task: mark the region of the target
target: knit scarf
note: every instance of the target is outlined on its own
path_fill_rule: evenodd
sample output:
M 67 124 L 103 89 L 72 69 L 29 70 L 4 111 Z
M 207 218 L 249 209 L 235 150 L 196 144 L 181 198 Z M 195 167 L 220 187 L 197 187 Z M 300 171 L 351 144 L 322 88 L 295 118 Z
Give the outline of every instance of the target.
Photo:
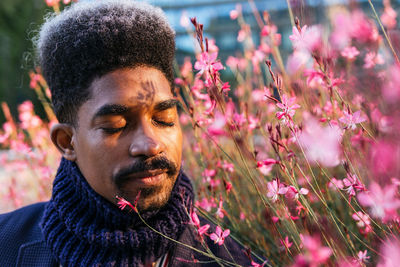
M 135 212 L 122 211 L 116 206 L 105 199 L 94 191 L 83 176 L 76 164 L 63 158 L 61 162 L 54 181 L 52 197 L 46 206 L 41 223 L 41 228 L 48 246 L 52 251 L 57 260 L 65 267 L 70 266 L 143 266 L 153 262 L 168 252 L 173 243 L 147 227 L 143 223 Z M 181 171 L 174 186 L 169 200 L 165 206 L 156 212 L 149 212 L 141 214 L 145 221 L 156 230 L 173 239 L 177 240 L 185 228 L 189 220 L 188 213 L 192 207 L 193 197 L 193 191 L 190 181 Z

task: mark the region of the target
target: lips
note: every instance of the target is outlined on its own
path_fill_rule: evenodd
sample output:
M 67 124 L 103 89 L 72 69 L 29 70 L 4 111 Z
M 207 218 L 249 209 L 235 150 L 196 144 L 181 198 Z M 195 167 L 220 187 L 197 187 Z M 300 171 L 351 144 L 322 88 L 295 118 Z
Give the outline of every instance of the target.
M 151 170 L 147 171 L 139 172 L 129 174 L 127 177 L 129 180 L 129 182 L 131 182 L 145 186 L 150 186 L 155 185 L 159 183 L 165 178 L 167 174 L 167 170 Z

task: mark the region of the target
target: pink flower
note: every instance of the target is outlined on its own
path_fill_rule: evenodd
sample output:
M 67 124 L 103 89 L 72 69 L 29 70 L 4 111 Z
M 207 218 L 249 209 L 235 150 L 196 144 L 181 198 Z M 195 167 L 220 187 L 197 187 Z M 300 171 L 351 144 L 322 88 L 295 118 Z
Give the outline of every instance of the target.
M 250 114 L 248 117 L 248 128 L 247 128 L 250 132 L 256 128 L 258 126 L 259 122 L 259 118 L 251 116 Z
M 303 245 L 304 247 L 307 251 L 306 259 L 307 261 L 310 265 L 309 266 L 315 267 L 320 265 L 326 263 L 332 253 L 331 249 L 328 247 L 322 246 L 319 238 L 317 237 L 313 237 L 305 235 L 304 237 L 303 235 Z
M 117 204 L 121 210 L 124 210 L 128 205 L 131 209 L 132 208 L 133 211 L 134 207 L 129 201 L 128 201 L 121 197 L 117 196 L 115 197 L 118 199 L 118 203 Z
M 238 58 L 231 56 L 229 56 L 226 61 L 226 65 L 233 70 L 239 69 L 241 71 L 245 70 L 245 69 L 247 66 L 247 60 L 243 58 L 238 59 Z
M 311 59 L 310 55 L 307 53 L 303 53 L 305 52 L 295 50 L 288 58 L 286 66 L 286 68 L 289 74 L 293 75 L 297 73 L 298 69 L 299 70 L 307 64 Z
M 388 185 L 383 188 L 378 184 L 376 182 L 372 182 L 369 188 L 369 192 L 360 193 L 358 196 L 358 200 L 361 205 L 365 206 L 370 207 L 371 211 L 371 215 L 376 218 L 382 219 L 385 222 L 389 221 L 393 219 L 397 216 L 397 210 L 400 206 L 400 200 L 397 196 L 397 186 L 393 185 Z
M 384 241 L 382 246 L 381 247 L 380 251 L 381 257 L 377 265 L 377 267 L 397 267 L 399 266 L 400 258 L 400 252 L 399 254 L 400 248 L 400 243 L 397 238 L 393 238 L 392 240 L 388 240 Z
M 235 172 L 234 171 L 234 164 L 228 162 L 224 160 L 223 165 L 222 163 L 222 167 L 225 171 L 226 170 L 231 173 Z
M 253 55 L 251 59 L 253 67 L 253 72 L 257 74 L 261 73 L 260 72 L 260 68 L 259 63 L 264 61 L 266 59 L 266 55 L 262 51 L 258 50 L 255 50 Z
M 362 229 L 363 233 L 368 233 L 372 231 L 372 229 L 370 225 L 370 218 L 366 213 L 365 215 L 362 211 L 358 211 L 352 215 L 352 217 L 356 222 L 357 220 L 357 226 L 360 228 L 364 228 L 366 229 Z
M 372 168 L 371 168 L 375 175 L 386 177 L 389 176 L 397 176 L 398 172 L 398 165 L 400 161 L 400 146 L 397 144 L 388 140 L 382 140 L 373 144 L 369 155 Z
M 0 134 L 0 144 L 5 143 L 11 135 L 13 133 L 14 129 L 13 125 L 9 122 L 5 122 L 3 125 L 4 133 L 2 134 Z
M 214 243 L 220 245 L 220 246 L 223 245 L 225 238 L 230 234 L 230 230 L 228 229 L 227 229 L 223 231 L 222 230 L 220 226 L 217 226 L 216 228 L 216 232 L 211 234 L 210 237 L 210 239 L 214 241 Z
M 400 67 L 396 65 L 391 67 L 390 67 L 388 71 L 387 72 L 387 79 L 385 82 L 383 89 L 383 95 L 385 100 L 390 103 L 397 103 L 400 99 Z
M 286 124 L 287 123 L 292 122 L 294 114 L 296 109 L 300 108 L 300 105 L 299 105 L 295 103 L 297 97 L 293 97 L 289 98 L 285 95 L 281 95 L 281 102 L 276 104 L 279 109 L 283 110 L 276 113 L 276 117 L 284 123 Z
M 319 123 L 313 118 L 309 118 L 305 123 L 304 128 L 299 137 L 299 143 L 304 147 L 305 153 L 308 159 L 313 163 L 317 162 L 327 167 L 334 167 L 340 163 L 340 143 L 342 138 L 340 128 L 333 125 L 325 127 L 321 127 Z
M 10 142 L 10 146 L 11 150 L 13 150 L 22 154 L 31 155 L 32 155 L 32 148 L 25 143 L 19 140 L 11 140 Z M 22 138 L 21 139 L 22 141 Z
M 184 60 L 184 62 L 180 70 L 181 72 L 182 77 L 189 77 L 192 73 L 192 68 L 193 68 L 190 57 L 185 57 Z
M 270 54 L 271 52 L 271 48 L 267 43 L 263 42 L 259 45 L 258 50 L 261 51 L 266 54 Z
M 251 266 L 254 267 L 264 267 L 265 265 L 266 263 L 267 265 L 267 261 L 266 261 L 261 264 L 257 263 L 258 262 L 251 261 Z
M 271 198 L 272 202 L 276 202 L 278 199 L 278 195 L 281 195 L 286 194 L 287 190 L 288 192 L 288 187 L 284 186 L 284 184 L 281 184 L 278 178 L 277 178 L 272 181 L 267 183 L 268 190 L 267 195 L 267 197 Z
M 299 48 L 303 46 L 305 41 L 305 33 L 307 29 L 307 25 L 304 25 L 301 29 L 300 31 L 297 27 L 293 26 L 292 30 L 293 34 L 289 36 L 289 38 L 292 42 L 293 46 L 295 49 Z
M 198 234 L 201 236 L 207 232 L 207 231 L 210 227 L 210 225 L 208 224 L 202 226 L 200 225 L 200 221 L 195 211 L 192 211 L 191 216 L 192 222 L 196 227 L 198 231 Z
M 356 58 L 356 56 L 360 54 L 360 53 L 356 47 L 352 46 L 353 47 L 346 47 L 341 53 L 341 55 L 349 60 L 352 60 Z
M 200 72 L 197 74 L 202 74 L 205 72 L 207 76 L 205 77 L 209 77 L 210 74 L 214 75 L 218 71 L 223 69 L 223 65 L 220 62 L 216 61 L 218 53 L 216 52 L 212 53 L 205 52 L 201 53 L 198 59 L 195 63 L 194 68 Z
M 38 116 L 34 114 L 33 104 L 29 101 L 26 101 L 21 104 L 18 107 L 19 114 L 19 118 L 21 122 L 21 128 L 26 129 L 35 128 L 42 125 L 42 121 Z
M 314 88 L 316 86 L 324 83 L 324 74 L 320 71 L 316 71 L 312 69 L 310 70 L 306 70 L 304 71 L 304 75 L 307 76 L 307 82 L 306 80 L 307 86 Z
M 41 76 L 38 74 L 36 74 L 32 72 L 28 75 L 30 75 L 30 88 L 35 89 L 38 85 L 39 80 L 40 82 Z
M 261 31 L 261 36 L 268 36 L 270 34 L 271 30 L 269 25 L 264 25 Z
M 52 7 L 58 5 L 58 2 L 59 4 L 60 0 L 46 0 L 46 4 L 50 7 Z
M 341 12 L 337 12 L 334 17 L 333 20 L 334 30 L 332 33 L 330 37 L 330 42 L 334 48 L 338 49 L 342 49 L 348 45 L 350 44 L 351 37 L 350 34 L 350 30 L 348 26 L 351 22 L 351 19 L 348 13 Z
M 343 183 L 345 187 L 346 186 L 345 190 L 349 195 L 351 197 L 356 195 L 356 192 L 364 191 L 366 190 L 365 187 L 355 174 L 354 175 L 348 174 L 347 173 L 347 178 L 343 179 Z
M 396 11 L 389 5 L 386 5 L 384 9 L 384 11 L 381 17 L 382 24 L 388 28 L 388 29 L 392 29 L 396 27 L 397 25 L 396 19 L 397 15 Z
M 202 174 L 202 176 L 206 178 L 206 179 L 214 177 L 216 174 L 216 170 L 214 169 L 205 169 Z
M 185 28 L 188 28 L 189 27 L 191 23 L 190 24 L 190 19 L 189 19 L 186 11 L 183 11 L 180 18 L 180 25 Z
M 265 96 L 264 90 L 254 89 L 253 91 L 252 89 L 251 96 L 253 101 L 256 102 L 260 102 L 264 101 L 264 94 Z
M 257 168 L 263 175 L 267 175 L 271 172 L 272 168 L 273 165 L 266 165 L 259 161 L 258 163 L 257 161 Z
M 242 30 L 239 30 L 237 38 L 238 43 L 239 42 L 243 42 L 245 40 L 246 36 L 246 31 L 244 29 L 240 29 Z
M 192 222 L 196 227 L 200 227 L 200 222 L 198 217 L 195 211 L 192 211 L 191 216 Z
M 384 64 L 384 60 L 382 56 L 381 55 L 376 53 L 377 52 L 368 52 L 365 57 L 364 59 L 364 63 L 363 68 L 364 68 L 368 69 L 373 67 L 378 64 L 379 65 Z
M 356 261 L 360 263 L 367 263 L 370 257 L 371 256 L 367 256 L 367 250 L 363 250 L 365 251 L 360 251 L 357 253 L 357 257 Z
M 236 125 L 237 125 L 240 129 L 242 125 L 243 127 L 243 124 L 247 121 L 244 113 L 239 114 L 235 112 L 233 116 L 233 120 Z
M 356 124 L 366 121 L 366 119 L 362 114 L 361 116 L 361 111 L 357 111 L 352 114 L 345 111 L 343 117 L 339 118 L 339 121 L 345 125 L 344 129 L 349 129 L 353 130 L 357 128 Z
M 218 52 L 219 50 L 218 46 L 216 44 L 214 39 L 210 39 L 209 41 L 208 39 L 208 51 L 211 53 Z
M 230 17 L 233 21 L 234 20 L 238 17 L 238 12 L 235 8 L 235 10 L 231 10 L 230 13 Z
M 18 106 L 18 112 L 21 113 L 32 113 L 34 112 L 34 108 L 32 102 L 30 101 L 24 101 L 23 103 Z
M 230 11 L 230 18 L 233 20 L 237 19 L 238 16 L 241 12 L 242 8 L 240 4 L 237 4 L 235 9 Z
M 298 190 L 293 186 L 288 186 L 288 190 L 286 194 L 286 196 L 291 197 L 297 200 L 298 199 L 300 195 L 307 195 L 309 192 L 309 190 L 305 188 L 300 188 L 300 190 Z
M 202 202 L 196 201 L 196 206 L 197 206 L 203 209 L 208 212 L 210 212 L 212 208 L 216 207 L 216 203 L 212 200 L 208 200 L 207 198 L 203 197 L 201 201 Z
M 226 192 L 229 194 L 233 186 L 230 182 L 224 182 L 226 183 L 225 188 Z
M 273 33 L 275 34 L 271 35 L 273 40 L 273 44 L 276 46 L 279 46 L 281 43 L 282 38 L 281 34 L 277 33 Z
M 284 250 L 288 250 L 291 247 L 293 243 L 289 241 L 289 237 L 287 235 L 284 240 L 280 239 L 280 243 L 281 247 L 280 248 Z
M 225 216 L 226 212 L 223 208 L 223 202 L 222 198 L 220 198 L 218 208 L 216 212 L 216 214 L 218 217 L 222 219 Z
M 362 129 L 359 129 L 358 133 L 353 135 L 352 134 L 351 141 L 353 147 L 362 146 L 367 143 L 371 142 L 371 138 L 370 140 L 369 138 L 364 136 L 364 133 Z
M 204 102 L 204 106 L 206 109 L 204 112 L 205 115 L 210 115 L 214 110 L 216 106 L 216 102 L 215 100 L 210 98 L 208 94 L 207 96 L 207 98 Z
M 228 82 L 226 82 L 222 85 L 221 90 L 224 94 L 227 94 L 230 90 L 230 86 Z
M 226 120 L 225 116 L 221 113 L 217 111 L 215 114 L 213 122 L 211 123 L 207 129 L 210 135 L 213 136 L 220 136 L 225 135 L 225 131 L 224 129 L 226 124 Z
M 295 25 L 292 30 L 293 34 L 289 36 L 289 38 L 292 42 L 292 44 L 295 50 L 301 50 L 311 52 L 313 52 L 317 50 L 321 47 L 322 43 L 321 34 L 321 27 L 316 25 L 312 26 L 308 29 L 306 24 L 301 28 L 300 32 Z
M 364 13 L 360 10 L 354 10 L 356 11 L 352 12 L 351 17 L 349 22 L 351 23 L 351 27 L 346 26 L 344 26 L 349 28 L 350 33 L 351 37 L 355 38 L 357 40 L 362 43 L 370 42 L 373 41 L 377 41 L 379 38 L 379 34 L 377 29 L 376 28 L 374 23 L 366 17 Z
M 332 178 L 330 182 L 328 183 L 328 187 L 334 190 L 341 189 L 345 188 L 344 187 L 343 181 L 341 180 L 335 179 L 337 178 Z

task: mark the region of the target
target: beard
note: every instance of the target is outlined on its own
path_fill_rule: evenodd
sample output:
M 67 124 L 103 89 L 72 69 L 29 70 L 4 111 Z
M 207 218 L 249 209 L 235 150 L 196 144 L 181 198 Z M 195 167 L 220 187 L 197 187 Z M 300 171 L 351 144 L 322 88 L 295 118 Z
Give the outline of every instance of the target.
M 171 195 L 171 193 L 177 178 L 177 176 L 174 177 L 168 176 L 164 180 L 161 185 L 154 186 L 148 187 L 135 187 L 135 190 L 130 190 L 129 182 L 125 186 L 119 190 L 119 195 L 123 197 L 132 204 L 136 201 L 136 197 L 140 191 L 140 195 L 137 206 L 138 210 L 141 212 L 155 211 L 160 209 L 166 205 Z
M 169 200 L 179 172 L 177 165 L 163 156 L 159 156 L 153 158 L 136 162 L 130 166 L 122 169 L 114 175 L 113 180 L 117 189 L 118 195 L 124 198 L 132 204 L 136 201 L 137 194 L 141 193 L 137 203 L 137 207 L 140 212 L 155 211 L 163 207 Z M 162 181 L 158 184 L 150 186 L 139 186 L 136 184 L 134 179 L 129 178 L 129 175 L 136 173 L 147 171 L 151 171 L 153 170 L 167 170 L 163 175 Z

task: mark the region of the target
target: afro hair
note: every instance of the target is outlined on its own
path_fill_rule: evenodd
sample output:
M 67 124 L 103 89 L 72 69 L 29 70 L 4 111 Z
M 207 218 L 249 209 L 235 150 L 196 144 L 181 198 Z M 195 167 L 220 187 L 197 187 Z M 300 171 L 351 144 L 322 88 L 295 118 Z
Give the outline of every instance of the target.
M 63 123 L 70 123 L 75 125 L 77 112 L 80 106 L 90 98 L 89 86 L 94 79 L 120 68 L 132 68 L 144 65 L 154 67 L 164 73 L 172 88 L 173 82 L 173 64 L 175 49 L 175 33 L 169 24 L 162 10 L 145 3 L 141 3 L 128 0 L 105 0 L 103 1 L 87 1 L 74 4 L 56 16 L 49 17 L 43 25 L 38 36 L 37 47 L 40 66 L 51 91 L 53 108 L 58 120 Z

